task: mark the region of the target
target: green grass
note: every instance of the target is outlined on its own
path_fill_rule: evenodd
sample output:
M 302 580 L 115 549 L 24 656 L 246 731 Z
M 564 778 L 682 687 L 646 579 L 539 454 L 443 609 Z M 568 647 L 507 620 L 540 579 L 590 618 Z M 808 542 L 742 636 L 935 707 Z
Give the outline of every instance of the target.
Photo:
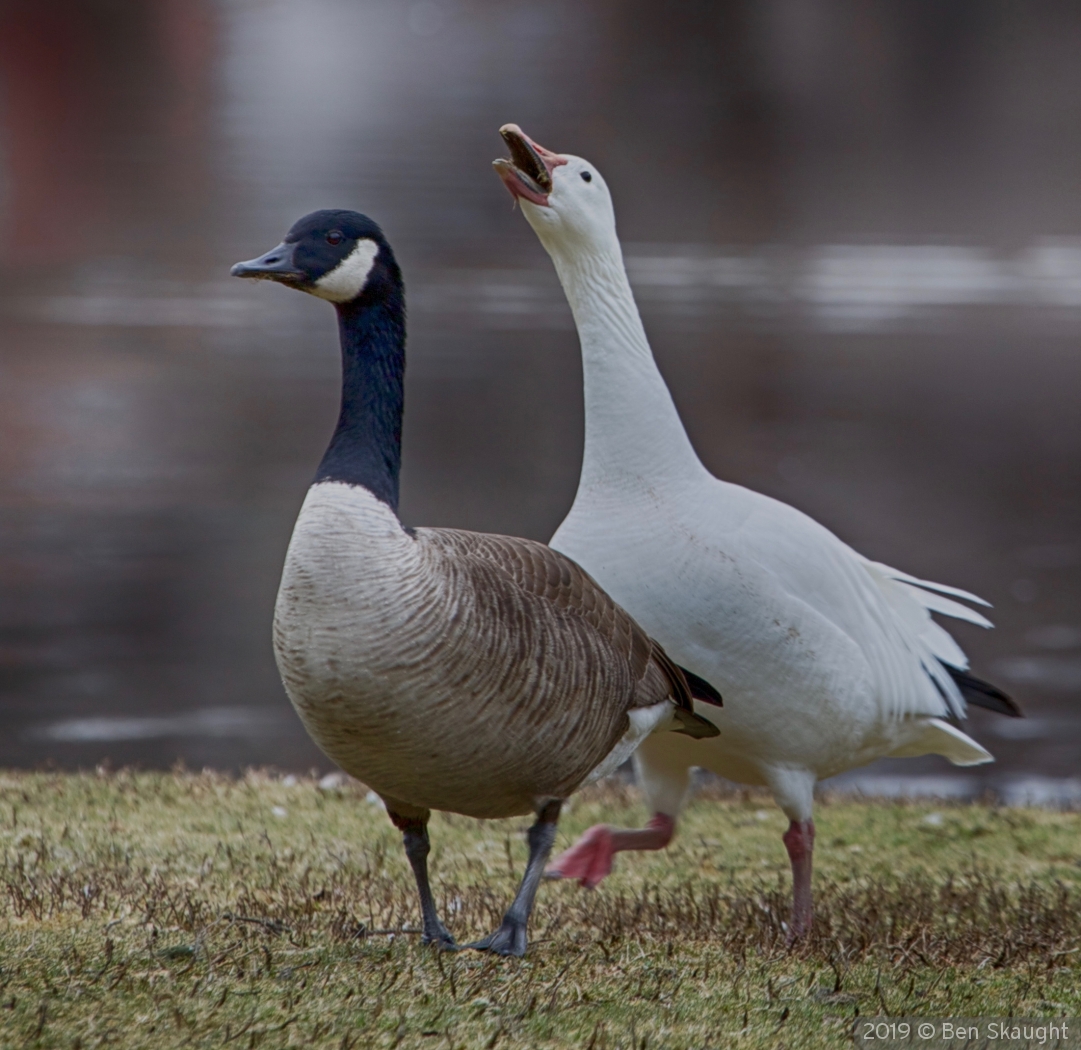
M 472 953 L 441 955 L 418 944 L 416 896 L 397 832 L 359 786 L 330 790 L 254 772 L 240 780 L 212 774 L 0 774 L 0 1047 L 579 1047 L 583 1048 L 822 1047 L 851 1045 L 853 1017 L 879 1014 L 1060 1016 L 1081 1013 L 1081 815 L 978 805 L 902 804 L 824 800 L 817 812 L 816 928 L 807 944 L 789 952 L 780 925 L 787 913 L 789 874 L 780 838 L 785 820 L 763 795 L 701 796 L 689 807 L 674 844 L 664 853 L 619 856 L 615 874 L 592 894 L 563 883 L 542 886 L 526 959 L 503 960 Z M 523 870 L 525 820 L 483 822 L 436 814 L 432 826 L 432 877 L 444 920 L 461 941 L 489 931 L 497 923 Z M 636 823 L 647 816 L 635 791 L 607 785 L 576 797 L 561 823 L 559 849 L 597 820 Z

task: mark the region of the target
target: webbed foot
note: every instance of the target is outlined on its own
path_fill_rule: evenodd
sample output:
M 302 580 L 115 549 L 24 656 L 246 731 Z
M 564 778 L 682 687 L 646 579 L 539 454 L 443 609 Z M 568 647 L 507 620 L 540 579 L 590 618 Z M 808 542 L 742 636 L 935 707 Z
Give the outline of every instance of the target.
M 545 877 L 551 879 L 578 879 L 581 886 L 592 890 L 611 872 L 615 851 L 613 839 L 613 829 L 607 825 L 596 825 L 585 832 L 577 843 L 554 860 L 545 871 Z
M 521 957 L 525 955 L 527 946 L 527 931 L 525 923 L 520 923 L 506 917 L 500 927 L 490 935 L 478 941 L 467 944 L 463 948 L 481 951 L 486 951 L 502 956 Z
M 440 924 L 438 929 L 433 931 L 425 930 L 422 936 L 422 943 L 425 945 L 431 945 L 441 951 L 456 951 L 459 947 L 450 932 Z

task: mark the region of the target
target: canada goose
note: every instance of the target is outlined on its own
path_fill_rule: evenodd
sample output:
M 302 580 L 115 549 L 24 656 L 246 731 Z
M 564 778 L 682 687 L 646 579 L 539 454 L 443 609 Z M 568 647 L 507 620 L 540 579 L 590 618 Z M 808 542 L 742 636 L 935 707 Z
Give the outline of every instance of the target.
M 670 840 L 687 790 L 689 766 L 701 766 L 734 781 L 768 786 L 791 823 L 784 837 L 794 874 L 790 939 L 806 933 L 812 918 L 813 789 L 816 781 L 886 756 L 940 754 L 959 766 L 993 761 L 991 754 L 949 722 L 964 718 L 966 700 L 1015 717 L 1021 712 L 1003 692 L 967 674 L 968 660 L 950 635 L 931 619 L 931 611 L 989 627 L 989 620 L 953 599 L 988 604 L 965 591 L 921 580 L 864 558 L 811 518 L 779 501 L 712 477 L 696 455 L 652 355 L 625 271 L 609 191 L 596 166 L 578 157 L 551 153 L 511 124 L 500 129 L 512 157 L 493 164 L 555 265 L 579 331 L 584 369 L 585 443 L 580 484 L 572 507 L 550 545 L 576 560 L 682 664 L 716 685 L 725 697 L 724 709 L 699 710 L 723 730 L 717 738 L 691 748 L 672 736 L 647 740 L 634 759 L 654 815 L 646 829 L 631 832 L 598 825 L 555 861 L 549 873 L 594 886 L 609 872 L 615 851 L 663 848 Z
M 403 281 L 390 245 L 374 221 L 354 211 L 317 211 L 299 220 L 276 248 L 231 270 L 238 277 L 270 279 L 327 300 L 337 309 L 343 366 L 341 409 L 336 428 L 303 504 L 288 548 L 274 619 L 274 650 L 286 691 L 312 738 L 332 760 L 376 790 L 402 835 L 419 890 L 425 942 L 456 946 L 436 913 L 427 876 L 428 822 L 432 808 L 488 819 L 535 812 L 526 876 L 499 929 L 472 947 L 515 956 L 525 953 L 527 920 L 553 839 L 562 800 L 588 779 L 617 767 L 649 732 L 667 727 L 697 737 L 717 734 L 714 726 L 694 713 L 688 681 L 650 638 L 571 560 L 536 541 L 455 530 L 404 528 L 397 516 L 405 341 Z M 711 687 L 691 676 L 696 695 L 719 703 Z

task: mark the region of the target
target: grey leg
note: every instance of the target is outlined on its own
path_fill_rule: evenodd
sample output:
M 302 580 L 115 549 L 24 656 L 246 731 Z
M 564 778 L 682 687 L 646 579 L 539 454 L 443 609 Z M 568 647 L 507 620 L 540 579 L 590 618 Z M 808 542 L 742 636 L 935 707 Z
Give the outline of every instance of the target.
M 430 851 L 430 844 L 427 828 L 428 814 L 421 819 L 401 816 L 388 809 L 388 814 L 393 822 L 403 833 L 404 847 L 414 873 L 421 905 L 423 924 L 423 943 L 436 945 L 442 949 L 455 949 L 456 944 L 452 936 L 442 923 L 437 913 L 431 891 L 428 874 L 427 858 Z
M 539 812 L 537 819 L 528 832 L 529 858 L 521 885 L 499 928 L 487 937 L 466 947 L 507 956 L 524 956 L 527 944 L 527 928 L 537 891 L 554 842 L 561 805 L 561 800 L 548 802 Z

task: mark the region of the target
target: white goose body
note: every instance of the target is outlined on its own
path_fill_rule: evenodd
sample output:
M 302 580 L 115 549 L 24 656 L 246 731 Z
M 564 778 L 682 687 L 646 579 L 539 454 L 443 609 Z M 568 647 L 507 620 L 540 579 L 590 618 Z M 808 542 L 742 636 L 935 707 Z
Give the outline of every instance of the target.
M 906 755 L 940 753 L 963 765 L 991 759 L 983 748 L 941 720 L 951 714 L 924 668 L 934 659 L 928 641 L 917 630 L 934 626 L 917 600 L 870 566 L 828 531 L 790 506 L 706 475 L 698 484 L 672 486 L 662 483 L 581 489 L 570 513 L 550 543 L 586 567 L 619 603 L 631 610 L 676 661 L 718 686 L 725 707 L 702 712 L 722 730 L 719 736 L 684 749 L 678 740 L 647 741 L 639 760 L 647 766 L 651 755 L 682 755 L 685 768 L 697 765 L 738 782 L 771 786 L 791 819 L 809 819 L 813 782 L 900 751 Z M 669 787 L 665 802 L 678 808 L 687 780 L 683 771 Z M 897 614 L 898 605 L 908 605 L 908 623 Z
M 609 871 L 613 851 L 661 847 L 668 842 L 688 785 L 689 767 L 702 767 L 740 783 L 768 785 L 792 824 L 786 837 L 795 875 L 794 934 L 804 933 L 810 921 L 810 859 L 814 782 L 889 755 L 908 757 L 935 752 L 962 766 L 994 760 L 984 748 L 943 719 L 963 717 L 966 705 L 957 681 L 999 710 L 1017 712 L 997 690 L 961 674 L 968 662 L 954 640 L 929 617 L 932 610 L 989 627 L 989 621 L 945 594 L 987 604 L 963 591 L 921 581 L 865 559 L 808 516 L 772 498 L 714 478 L 699 461 L 654 361 L 626 275 L 607 188 L 596 167 L 577 157 L 549 153 L 511 124 L 501 130 L 513 156 L 495 166 L 551 257 L 573 313 L 581 344 L 585 403 L 585 442 L 580 483 L 574 504 L 550 544 L 580 563 L 682 665 L 716 685 L 724 698 L 724 708 L 700 709 L 722 732 L 687 748 L 677 739 L 645 740 L 634 759 L 655 816 L 650 832 L 622 832 L 599 826 L 553 865 L 553 872 L 594 885 Z

